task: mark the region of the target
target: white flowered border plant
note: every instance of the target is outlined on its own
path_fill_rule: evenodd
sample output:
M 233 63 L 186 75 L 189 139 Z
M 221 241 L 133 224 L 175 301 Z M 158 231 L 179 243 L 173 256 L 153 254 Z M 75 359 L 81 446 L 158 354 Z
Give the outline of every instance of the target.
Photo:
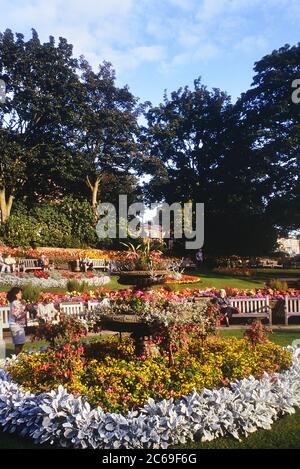
M 143 448 L 164 449 L 171 445 L 183 444 L 196 439 L 207 441 L 220 437 L 231 435 L 236 438 L 247 436 L 259 429 L 270 429 L 273 422 L 285 414 L 292 414 L 300 404 L 300 376 L 299 349 L 294 349 L 294 363 L 290 369 L 279 374 L 267 375 L 258 380 L 252 377 L 232 383 L 230 387 L 212 390 L 205 389 L 201 394 L 195 392 L 176 401 L 172 399 L 156 403 L 151 399 L 144 407 L 137 411 L 132 411 L 125 415 L 103 412 L 100 407 L 93 409 L 81 397 L 77 398 L 70 394 L 62 387 L 49 393 L 35 395 L 29 392 L 24 392 L 20 386 L 12 382 L 4 370 L 0 370 L 0 428 L 11 433 L 18 432 L 22 435 L 32 437 L 37 444 L 48 443 L 63 447 L 112 449 L 117 448 Z
M 34 276 L 29 275 L 25 277 L 19 277 L 7 274 L 0 276 L 0 284 L 3 285 L 10 286 L 23 287 L 28 284 L 38 287 L 42 289 L 57 288 L 66 288 L 68 283 L 69 279 L 64 278 L 60 277 L 56 278 L 49 277 L 48 279 L 42 278 L 38 278 Z M 106 275 L 102 276 L 97 276 L 89 278 L 82 278 L 81 280 L 88 284 L 89 287 L 100 287 L 110 282 L 110 277 Z

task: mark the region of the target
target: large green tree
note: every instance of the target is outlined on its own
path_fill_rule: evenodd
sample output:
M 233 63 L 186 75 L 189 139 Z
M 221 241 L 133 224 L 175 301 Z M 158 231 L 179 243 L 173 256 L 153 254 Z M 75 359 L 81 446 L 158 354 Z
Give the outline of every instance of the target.
M 69 127 L 78 108 L 77 97 L 81 97 L 80 90 L 82 86 L 76 73 L 77 62 L 72 55 L 72 46 L 64 39 L 60 38 L 57 46 L 52 36 L 47 43 L 41 44 L 36 31 L 33 30 L 31 40 L 25 41 L 22 34 L 14 34 L 7 29 L 0 37 L 0 75 L 6 84 L 7 94 L 5 102 L 0 105 L 0 131 L 1 155 L 0 178 L 0 205 L 2 222 L 8 218 L 14 198 L 22 195 L 28 199 L 47 196 L 52 198 L 61 196 L 68 189 L 68 182 L 76 178 L 76 169 L 72 145 L 69 139 Z
M 150 199 L 158 201 L 165 200 L 169 203 L 188 201 L 205 203 L 205 251 L 212 254 L 253 254 L 266 252 L 272 248 L 276 237 L 273 226 L 267 216 L 265 201 L 269 194 L 270 188 L 264 183 L 265 165 L 251 146 L 251 139 L 248 134 L 246 125 L 240 120 L 240 116 L 226 94 L 216 89 L 209 91 L 202 85 L 200 80 L 195 80 L 194 89 L 185 88 L 172 93 L 170 97 L 165 96 L 164 101 L 160 106 L 150 109 L 147 114 L 148 127 L 145 131 L 144 140 L 151 148 L 152 154 L 160 160 L 163 165 L 158 166 L 148 187 Z
M 256 154 L 258 159 L 264 163 L 265 173 L 262 180 L 264 185 L 268 186 L 268 196 L 266 200 L 268 207 L 268 212 L 274 223 L 282 230 L 299 229 L 300 223 L 300 105 L 298 100 L 293 99 L 293 92 L 296 98 L 299 93 L 292 85 L 297 86 L 294 81 L 300 77 L 300 44 L 292 47 L 288 45 L 274 51 L 257 62 L 254 68 L 255 73 L 252 88 L 242 95 L 235 108 L 239 114 L 239 119 L 246 127 L 252 151 Z
M 84 181 L 90 192 L 92 206 L 96 217 L 99 198 L 103 201 L 108 201 L 105 192 L 123 192 L 127 190 L 131 192 L 135 189 L 136 183 L 134 176 L 134 171 L 141 156 L 139 141 L 140 128 L 138 122 L 138 117 L 142 109 L 137 100 L 126 86 L 120 88 L 116 84 L 115 72 L 110 64 L 105 62 L 99 66 L 98 73 L 94 72 L 88 63 L 83 58 L 80 65 L 81 79 L 83 94 L 82 104 L 78 116 L 77 127 L 74 131 L 73 136 L 78 158 L 81 163 L 81 168 L 84 175 Z M 123 191 L 120 187 L 120 182 L 124 185 Z M 110 186 L 106 185 L 109 180 Z

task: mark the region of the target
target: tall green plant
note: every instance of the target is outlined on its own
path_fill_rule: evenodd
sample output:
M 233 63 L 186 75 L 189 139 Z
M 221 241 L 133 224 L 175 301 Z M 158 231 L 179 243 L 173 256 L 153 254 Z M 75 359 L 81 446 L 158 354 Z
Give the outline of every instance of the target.
M 23 288 L 23 298 L 26 302 L 31 303 L 36 303 L 39 301 L 41 293 L 41 289 L 38 287 L 30 283 L 27 283 Z

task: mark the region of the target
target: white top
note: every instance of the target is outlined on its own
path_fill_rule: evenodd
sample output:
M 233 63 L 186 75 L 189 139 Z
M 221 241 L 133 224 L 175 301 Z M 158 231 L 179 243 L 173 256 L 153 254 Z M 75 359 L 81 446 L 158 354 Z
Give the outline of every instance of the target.
M 16 264 L 16 259 L 12 257 L 8 257 L 10 258 L 7 258 L 3 261 L 8 265 Z
M 53 302 L 47 304 L 39 303 L 38 305 L 37 312 L 37 316 L 43 319 L 47 320 L 52 320 L 58 312 L 54 306 Z

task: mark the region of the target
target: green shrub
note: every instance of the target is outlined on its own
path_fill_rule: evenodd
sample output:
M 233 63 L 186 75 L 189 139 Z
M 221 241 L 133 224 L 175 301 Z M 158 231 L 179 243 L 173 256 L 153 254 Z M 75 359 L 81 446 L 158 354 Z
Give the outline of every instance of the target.
M 73 248 L 88 246 L 96 246 L 98 239 L 94 225 L 94 214 L 90 203 L 86 200 L 82 200 L 76 199 L 71 196 L 67 196 L 64 200 L 60 207 L 60 209 L 64 215 L 68 220 L 72 227 L 72 235 L 69 241 L 68 247 L 75 247 Z
M 41 245 L 50 246 L 65 247 L 65 239 L 72 235 L 72 226 L 70 222 L 65 215 L 61 210 L 59 206 L 53 205 L 45 204 L 34 208 L 31 212 L 37 221 L 39 225 L 40 239 Z
M 79 291 L 80 286 L 80 282 L 76 279 L 69 279 L 67 283 L 67 291 L 71 292 L 74 291 Z
M 30 248 L 33 242 L 38 242 L 40 238 L 39 227 L 37 220 L 33 217 L 29 215 L 20 213 L 13 213 L 7 221 L 7 222 L 0 226 L 0 234 L 3 241 L 6 245 L 11 246 L 16 246 L 26 248 Z
M 79 291 L 81 292 L 85 292 L 89 290 L 89 285 L 87 281 L 82 281 L 80 285 L 80 287 Z
M 268 281 L 267 284 L 268 287 L 274 290 L 282 290 L 286 291 L 288 290 L 288 286 L 287 282 L 279 280 L 280 279 L 272 279 Z
M 33 246 L 47 246 L 71 248 L 95 247 L 99 242 L 94 225 L 93 212 L 90 203 L 86 200 L 80 201 L 69 196 L 58 204 L 44 203 L 30 208 L 21 203 L 15 203 L 12 214 L 6 223 L 0 226 L 0 236 L 4 244 L 11 246 L 17 246 L 25 248 L 29 248 Z
M 84 292 L 88 290 L 89 288 L 88 282 L 82 281 L 81 282 L 76 279 L 69 279 L 67 283 L 67 290 L 70 292 L 76 291 L 79 292 Z
M 23 292 L 23 297 L 26 302 L 32 303 L 36 303 L 39 299 L 41 294 L 41 290 L 39 287 L 35 286 L 30 283 L 28 283 L 22 288 Z

